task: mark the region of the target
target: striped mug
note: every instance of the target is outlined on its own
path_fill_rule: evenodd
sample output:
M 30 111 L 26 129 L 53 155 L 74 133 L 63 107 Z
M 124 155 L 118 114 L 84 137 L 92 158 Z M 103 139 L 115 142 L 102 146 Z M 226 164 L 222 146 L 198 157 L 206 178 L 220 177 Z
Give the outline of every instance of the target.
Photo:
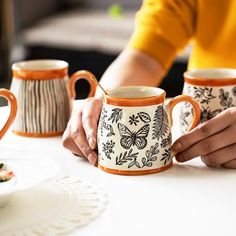
M 70 78 L 68 75 L 68 63 L 61 60 L 48 60 L 44 59 L 42 60 L 31 60 L 19 62 L 12 65 L 12 69 L 13 77 L 11 85 L 11 90 L 15 95 L 18 101 L 18 112 L 13 125 L 13 132 L 19 135 L 31 137 L 47 137 L 61 135 L 65 129 L 70 115 L 72 103 L 75 96 L 75 83 L 80 79 L 86 79 L 90 84 L 90 92 L 88 96 L 94 96 L 96 86 L 91 78 L 93 74 L 87 71 L 82 70 L 75 72 Z

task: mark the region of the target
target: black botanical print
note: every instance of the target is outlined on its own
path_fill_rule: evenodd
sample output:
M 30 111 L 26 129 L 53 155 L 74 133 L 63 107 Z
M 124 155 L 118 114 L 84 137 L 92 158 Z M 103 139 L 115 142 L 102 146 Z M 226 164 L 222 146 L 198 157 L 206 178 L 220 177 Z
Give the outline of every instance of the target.
M 191 113 L 188 111 L 184 111 L 186 112 L 181 112 L 180 117 L 181 126 L 188 126 L 189 125 L 187 119 L 187 118 Z
M 180 116 L 180 124 L 182 128 L 181 127 L 181 131 L 185 132 L 186 130 L 184 129 L 187 129 L 183 127 L 186 127 L 188 126 L 188 121 L 187 123 L 186 117 L 191 113 L 187 112 L 184 112 L 186 113 L 182 112 Z
M 105 135 L 104 134 L 104 129 L 108 131 L 107 135 L 105 136 L 109 137 L 113 135 L 115 135 L 113 128 L 111 125 L 106 123 L 106 118 L 108 117 L 107 112 L 104 106 L 101 113 L 100 121 L 100 125 L 99 128 L 101 132 L 101 136 Z
M 122 109 L 118 108 L 114 108 L 113 110 L 112 108 L 112 113 L 110 117 L 107 119 L 112 121 L 112 124 L 114 122 L 118 123 L 117 122 L 122 119 L 122 114 L 123 116 L 122 111 Z
M 172 137 L 170 132 L 168 136 L 167 137 L 167 138 L 162 139 L 161 144 L 161 148 L 164 148 L 168 146 L 172 143 Z
M 135 124 L 133 125 L 137 126 L 137 123 L 139 122 L 139 118 L 144 124 L 145 122 L 145 124 L 150 122 L 151 120 L 151 119 L 148 113 L 144 112 L 139 112 L 137 115 L 133 114 L 129 117 L 129 121 L 130 125 Z
M 188 102 L 184 102 L 183 106 L 181 110 L 182 110 L 180 114 L 180 118 L 181 126 L 185 127 L 186 125 L 186 127 L 189 126 L 188 118 L 191 114 L 193 117 L 193 108 Z
M 139 121 L 139 117 L 133 114 L 132 116 L 129 116 L 129 121 L 130 125 L 135 124 L 133 125 L 137 126 L 137 124 Z
M 233 98 L 229 96 L 229 92 L 226 92 L 222 89 L 220 89 L 220 96 L 219 94 L 220 103 L 225 109 L 231 107 L 235 106 L 233 104 Z
M 105 156 L 109 159 L 111 159 L 111 154 L 115 152 L 114 151 L 113 149 L 115 145 L 115 141 L 114 143 L 111 139 L 110 141 L 105 142 L 107 143 L 102 143 L 102 150 L 105 154 Z
M 212 109 L 211 111 L 209 107 L 204 108 L 203 106 L 201 113 L 201 116 L 200 120 L 202 123 L 208 120 L 209 120 L 218 114 L 222 111 L 221 109 L 217 109 L 212 111 Z
M 199 101 L 200 101 L 201 104 L 209 104 L 210 100 L 214 99 L 216 97 L 212 95 L 212 92 L 213 88 L 203 87 L 205 88 L 198 87 L 194 87 L 194 98 L 195 98 Z
M 119 123 L 118 124 L 118 129 L 121 137 L 120 142 L 121 146 L 126 149 L 128 149 L 132 146 L 136 146 L 138 149 L 142 149 L 146 147 L 147 143 L 147 139 L 146 138 L 148 135 L 150 127 L 149 124 L 147 124 L 140 128 L 137 132 L 133 132 L 129 130 L 130 129 L 123 124 Z
M 135 167 L 141 168 L 140 164 L 138 163 L 137 158 L 138 152 L 134 153 L 131 152 L 133 152 L 132 148 L 128 151 L 123 152 L 125 153 L 120 153 L 119 156 L 116 157 L 116 165 L 123 165 L 125 163 L 130 162 L 128 166 L 128 168 L 131 168 L 133 166 L 137 166 Z
M 113 135 L 115 135 L 112 125 L 105 125 L 107 126 L 103 127 L 109 131 L 109 134 L 108 132 L 106 136 L 109 137 Z
M 233 87 L 232 92 L 234 97 L 235 95 L 236 97 L 236 87 Z
M 138 116 L 142 122 L 143 121 L 144 123 L 148 123 L 152 120 L 151 119 L 148 113 L 144 112 L 140 112 L 139 111 Z
M 159 140 L 159 138 L 163 138 L 168 131 L 168 118 L 166 113 L 163 107 L 159 105 L 155 112 L 154 117 L 154 123 L 152 128 L 153 132 L 152 135 L 152 139 L 156 139 Z
M 164 149 L 164 151 L 165 151 L 162 155 L 161 161 L 164 161 L 164 165 L 166 165 L 167 161 L 168 163 L 171 158 L 171 149 L 170 148 L 168 149 Z
M 157 160 L 157 154 L 159 153 L 159 149 L 158 148 L 159 144 L 157 142 L 155 145 L 150 147 L 150 150 L 147 150 L 145 154 L 147 156 L 142 158 L 142 162 L 143 166 L 142 167 L 146 166 L 148 167 L 152 167 L 153 163 L 153 162 Z
M 99 128 L 101 132 L 101 136 L 103 136 L 103 134 L 104 130 L 102 130 L 106 127 L 106 123 L 105 120 L 107 116 L 107 112 L 104 106 L 102 109 L 102 110 L 100 118 L 100 127 Z

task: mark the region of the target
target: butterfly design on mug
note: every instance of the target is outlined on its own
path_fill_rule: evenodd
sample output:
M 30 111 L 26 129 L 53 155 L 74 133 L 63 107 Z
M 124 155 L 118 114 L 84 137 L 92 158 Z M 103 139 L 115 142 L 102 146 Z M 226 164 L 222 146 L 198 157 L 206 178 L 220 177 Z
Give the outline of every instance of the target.
M 121 136 L 120 143 L 123 148 L 128 149 L 132 146 L 134 146 L 136 145 L 138 149 L 142 149 L 146 147 L 147 143 L 147 139 L 146 138 L 148 135 L 150 129 L 150 125 L 148 124 L 147 124 L 140 128 L 137 132 L 133 132 L 129 130 L 130 129 L 123 124 L 119 123 L 118 122 L 118 127 L 120 135 Z

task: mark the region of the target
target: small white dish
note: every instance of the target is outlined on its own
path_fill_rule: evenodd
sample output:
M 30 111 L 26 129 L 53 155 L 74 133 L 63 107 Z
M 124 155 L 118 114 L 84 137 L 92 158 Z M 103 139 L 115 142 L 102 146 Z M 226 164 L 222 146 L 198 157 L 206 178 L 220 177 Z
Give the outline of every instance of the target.
M 0 207 L 2 207 L 6 205 L 10 200 L 12 196 L 15 191 L 16 181 L 16 177 L 15 175 L 8 180 L 3 182 L 0 182 Z M 6 170 L 11 170 L 9 166 L 4 165 Z
M 1 153 L 2 157 L 0 157 L 0 163 L 2 162 L 10 168 L 8 169 L 13 171 L 17 179 L 15 189 L 16 192 L 25 190 L 36 186 L 44 181 L 48 180 L 55 177 L 59 173 L 60 169 L 59 165 L 52 160 L 44 154 L 36 153 L 22 149 L 15 149 L 11 150 L 8 146 L 7 148 L 1 147 Z

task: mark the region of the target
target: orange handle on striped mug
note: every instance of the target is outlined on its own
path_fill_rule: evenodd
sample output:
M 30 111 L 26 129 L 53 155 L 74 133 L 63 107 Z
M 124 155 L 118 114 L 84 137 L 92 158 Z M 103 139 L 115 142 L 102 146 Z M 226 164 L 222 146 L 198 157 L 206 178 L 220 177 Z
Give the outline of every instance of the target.
M 9 128 L 10 126 L 13 122 L 16 116 L 17 110 L 17 102 L 16 98 L 13 93 L 6 89 L 0 89 L 0 97 L 3 97 L 7 99 L 10 104 L 10 113 L 6 122 L 2 129 L 0 131 L 0 140 L 3 137 Z
M 93 78 L 96 77 L 90 72 L 85 70 L 81 70 L 76 72 L 70 77 L 69 86 L 69 92 L 70 98 L 75 99 L 76 95 L 75 90 L 75 84 L 78 80 L 83 79 L 87 80 L 90 86 L 90 91 L 88 95 L 88 97 L 93 97 L 95 94 L 97 85 Z

